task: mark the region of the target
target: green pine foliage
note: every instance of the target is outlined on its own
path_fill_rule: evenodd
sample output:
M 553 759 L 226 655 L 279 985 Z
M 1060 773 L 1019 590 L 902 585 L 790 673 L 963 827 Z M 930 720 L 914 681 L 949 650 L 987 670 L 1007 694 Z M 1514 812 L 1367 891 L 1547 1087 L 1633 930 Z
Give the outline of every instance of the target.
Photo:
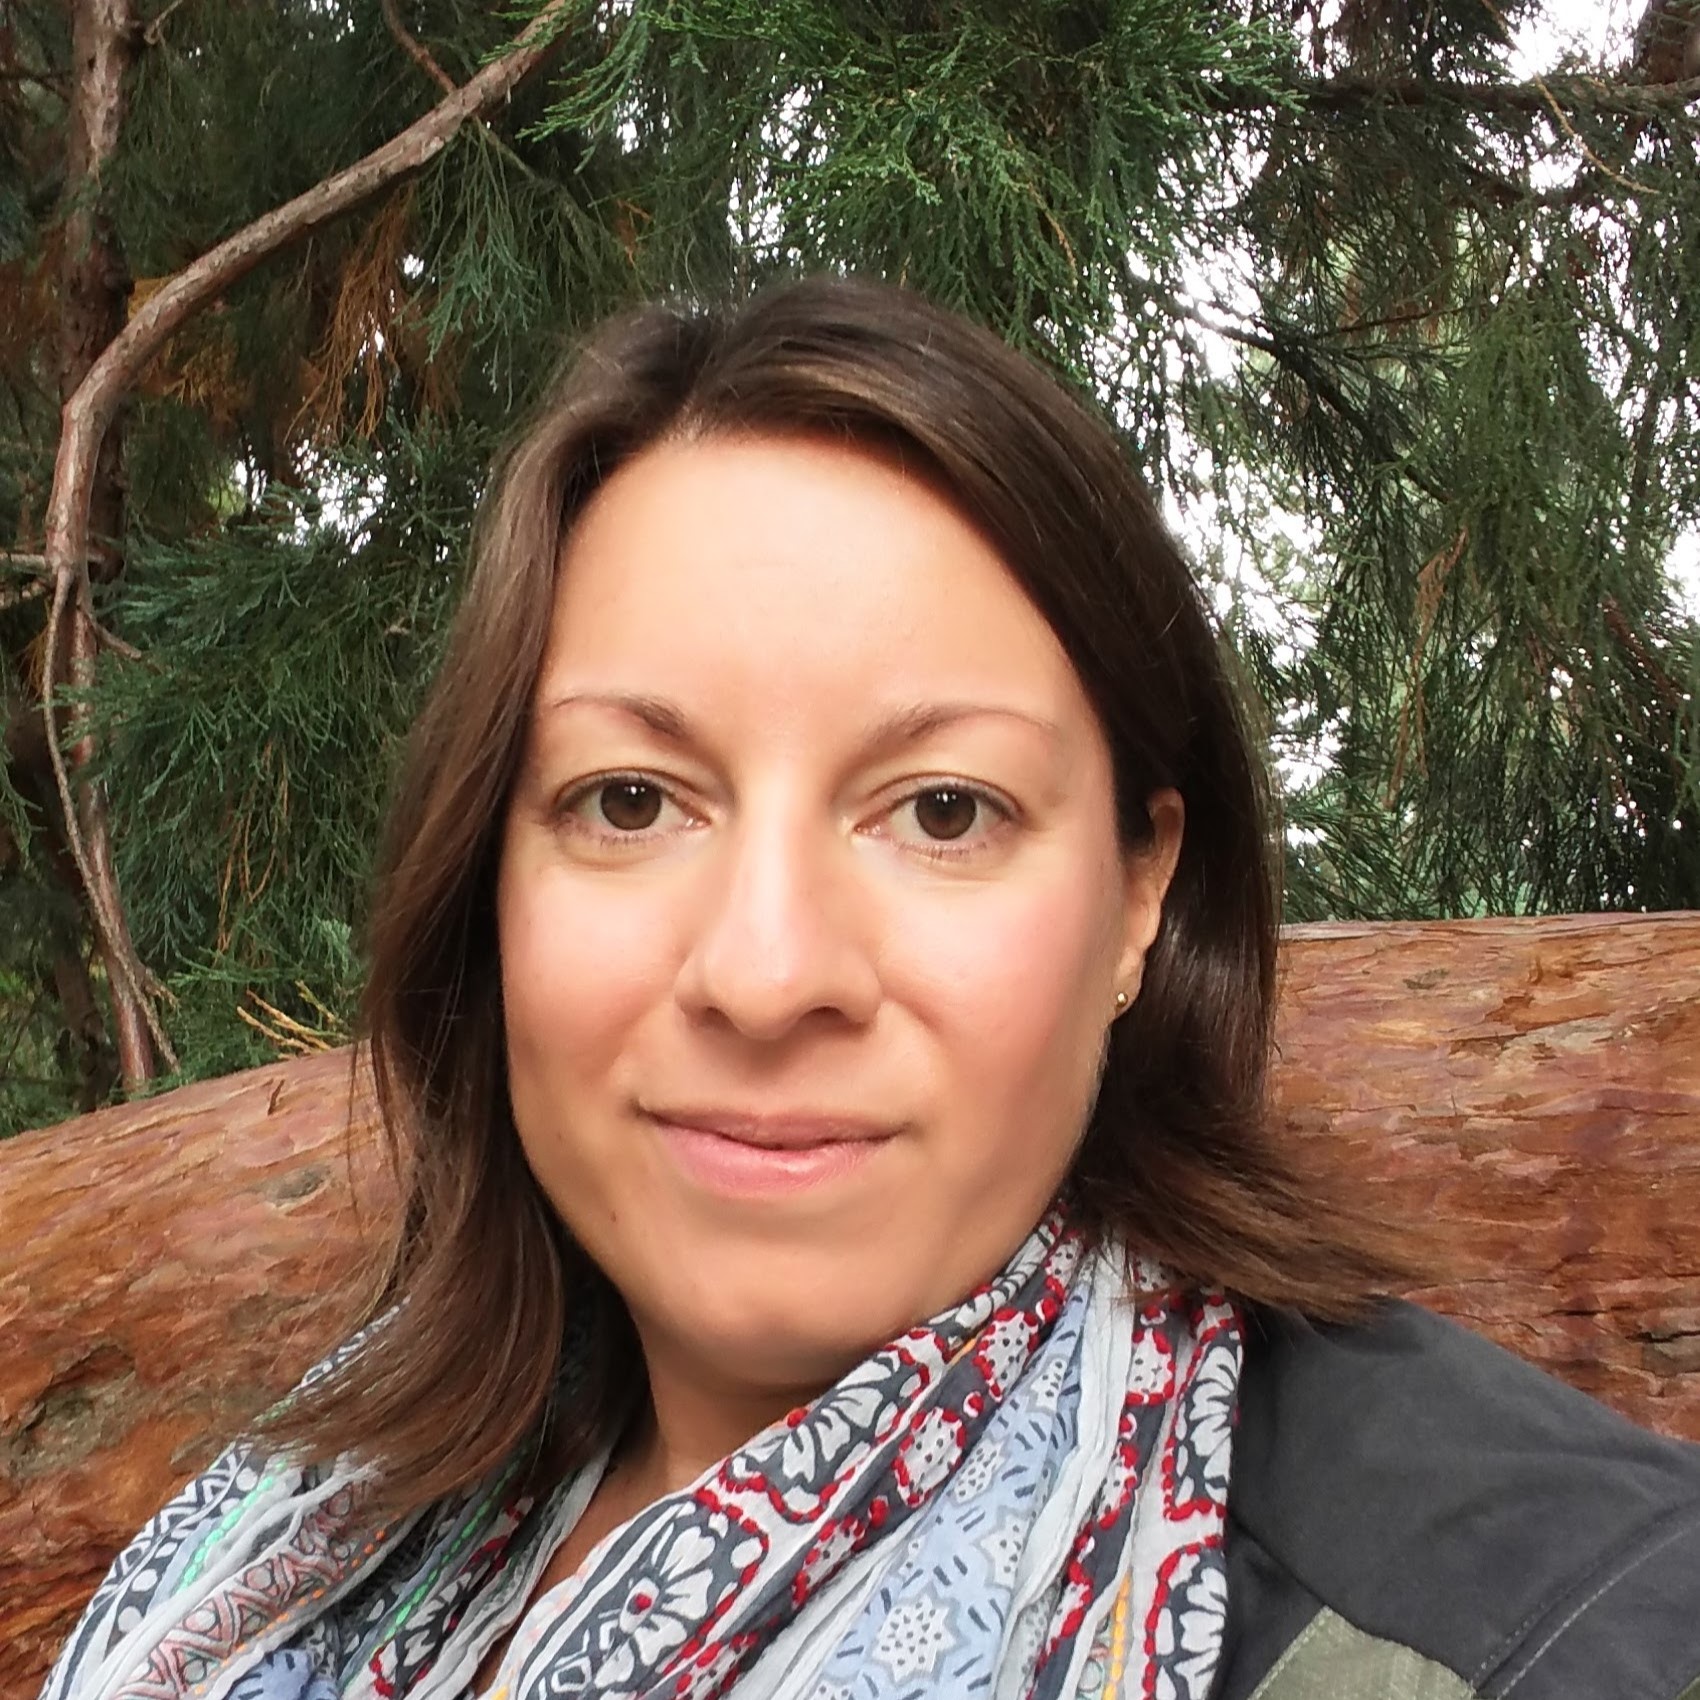
M 206 540 L 133 540 L 122 599 L 126 633 L 147 659 L 115 673 L 101 693 L 109 790 L 123 889 L 149 893 L 132 915 L 142 959 L 172 966 L 173 1024 L 197 1074 L 223 1072 L 270 1058 L 280 1026 L 266 1004 L 316 1032 L 335 1033 L 358 991 L 358 919 L 396 743 L 431 667 L 460 576 L 462 546 L 477 492 L 471 476 L 494 446 L 474 429 L 427 424 L 412 434 L 315 464 L 315 484 L 329 502 L 278 489 Z M 240 1009 L 260 1025 L 231 1018 Z
M 1699 509 L 1700 103 L 1672 93 L 1646 43 L 1519 81 L 1510 38 L 1544 3 L 1476 0 L 994 0 L 579 0 L 547 65 L 408 183 L 277 256 L 189 323 L 145 373 L 120 423 L 127 500 L 122 572 L 99 596 L 102 621 L 137 656 L 105 655 L 93 700 L 122 887 L 140 955 L 169 990 L 164 1016 L 192 1079 L 344 1036 L 357 998 L 366 871 L 396 748 L 437 652 L 489 456 L 583 327 L 636 299 L 736 300 L 770 279 L 826 267 L 902 278 L 1038 354 L 1105 409 L 1182 524 L 1254 692 L 1284 784 L 1288 912 L 1294 919 L 1700 906 L 1696 625 L 1667 568 Z M 118 158 L 104 193 L 138 297 L 214 242 L 390 138 L 441 96 L 373 0 L 147 1 Z M 9 726 L 0 784 L 0 1130 L 47 1122 L 113 1093 L 110 1041 L 75 1017 L 75 977 L 105 992 L 36 746 L 43 610 L 25 565 L 0 563 L 0 674 Z M 65 124 L 73 67 L 62 5 L 16 0 L 0 42 L 0 550 L 38 552 L 57 432 L 57 249 L 66 210 Z M 539 0 L 510 15 L 463 0 L 397 0 L 406 30 L 456 83 L 474 74 Z M 1700 26 L 1694 0 L 1649 0 L 1659 28 Z

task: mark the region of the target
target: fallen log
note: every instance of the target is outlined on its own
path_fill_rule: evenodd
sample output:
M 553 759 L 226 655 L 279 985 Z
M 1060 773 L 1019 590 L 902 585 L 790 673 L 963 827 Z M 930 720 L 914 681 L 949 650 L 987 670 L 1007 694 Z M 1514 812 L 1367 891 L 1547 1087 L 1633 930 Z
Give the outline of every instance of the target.
M 294 1382 L 339 1331 L 340 1313 L 391 1202 L 365 1102 L 352 1098 L 349 1054 L 332 1053 L 278 1064 L 95 1113 L 0 1144 L 0 1482 L 0 1697 L 27 1700 L 115 1552 L 181 1482 L 206 1464 L 232 1432 Z
M 1658 1431 L 1700 1441 L 1700 913 L 1427 924 L 1317 925 L 1294 929 L 1286 953 L 1275 1084 L 1279 1116 L 1316 1163 L 1345 1169 L 1380 1216 L 1417 1227 L 1436 1279 L 1411 1293 Z
M 1286 941 L 1276 1086 L 1278 1115 L 1308 1162 L 1345 1171 L 1374 1211 L 1424 1228 L 1434 1280 L 1417 1295 L 1657 1429 L 1700 1437 L 1700 914 L 1427 924 L 1296 927 Z M 116 1549 L 247 1418 L 275 1397 L 340 1333 L 368 1251 L 394 1202 L 346 1052 L 279 1064 L 87 1116 L 0 1144 L 0 1698 L 25 1700 Z

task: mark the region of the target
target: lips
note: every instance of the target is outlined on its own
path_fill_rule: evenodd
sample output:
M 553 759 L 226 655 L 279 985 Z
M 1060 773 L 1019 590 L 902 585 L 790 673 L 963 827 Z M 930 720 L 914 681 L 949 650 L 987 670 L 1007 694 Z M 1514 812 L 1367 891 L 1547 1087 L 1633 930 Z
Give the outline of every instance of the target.
M 757 1198 L 798 1192 L 845 1180 L 866 1167 L 892 1140 L 897 1129 L 859 1118 L 807 1115 L 758 1116 L 693 1109 L 648 1114 L 671 1161 L 690 1184 L 725 1198 Z
M 896 1131 L 893 1125 L 862 1118 L 812 1114 L 763 1115 L 719 1110 L 687 1108 L 649 1111 L 653 1119 L 671 1125 L 770 1150 L 783 1150 L 885 1139 Z

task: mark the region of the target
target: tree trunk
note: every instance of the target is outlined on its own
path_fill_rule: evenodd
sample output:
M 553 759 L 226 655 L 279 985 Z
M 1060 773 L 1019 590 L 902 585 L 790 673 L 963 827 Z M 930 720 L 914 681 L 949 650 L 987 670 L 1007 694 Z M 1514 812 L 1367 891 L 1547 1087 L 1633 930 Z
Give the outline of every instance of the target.
M 1655 1428 L 1700 1438 L 1700 914 L 1294 928 L 1286 943 L 1276 1083 L 1277 1118 L 1309 1164 L 1348 1171 L 1378 1214 L 1425 1227 L 1432 1280 L 1418 1295 Z M 0 1146 L 0 1609 L 0 1697 L 24 1700 L 118 1546 L 249 1416 L 279 1394 L 347 1325 L 361 1267 L 395 1204 L 362 1100 L 351 1103 L 351 1057 L 339 1052 L 273 1066 L 84 1117 Z
M 1315 1164 L 1346 1169 L 1384 1220 L 1412 1224 L 1427 1252 L 1431 1281 L 1413 1294 L 1653 1428 L 1700 1441 L 1700 913 L 1422 924 L 1323 924 L 1292 929 L 1286 954 L 1275 1087 L 1281 1121 Z
M 60 678 L 83 690 L 91 683 L 97 647 L 89 587 L 91 530 L 98 517 L 92 505 L 111 424 L 140 371 L 184 322 L 277 251 L 306 238 L 387 187 L 425 169 L 469 122 L 496 106 L 547 57 L 567 17 L 568 0 L 547 0 L 502 53 L 402 132 L 355 163 L 245 226 L 165 281 L 98 351 L 65 401 L 47 517 L 44 560 L 54 588 L 47 628 L 48 697 Z M 153 1005 L 154 986 L 133 947 L 117 883 L 101 790 L 88 776 L 93 747 L 87 736 L 78 738 L 66 763 L 50 718 L 47 737 L 69 845 L 84 881 L 105 959 L 118 1023 L 126 1086 L 134 1090 L 152 1077 L 156 1050 L 169 1067 L 177 1061 Z M 100 99 L 119 100 L 113 66 L 130 0 L 79 0 L 78 31 L 87 10 L 92 31 L 107 30 L 99 53 L 78 44 L 79 95 L 98 109 Z
M 1633 37 L 1632 70 L 1634 75 L 1646 83 L 1669 84 L 1700 76 L 1700 0 L 1648 0 Z

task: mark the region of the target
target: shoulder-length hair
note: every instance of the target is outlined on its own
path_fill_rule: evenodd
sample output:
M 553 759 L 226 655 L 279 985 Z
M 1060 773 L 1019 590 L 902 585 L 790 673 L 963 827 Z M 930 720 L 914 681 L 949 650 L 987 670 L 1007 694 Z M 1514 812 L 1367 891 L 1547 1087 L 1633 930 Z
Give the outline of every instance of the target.
M 375 1304 L 401 1304 L 359 1353 L 258 1425 L 262 1438 L 318 1458 L 350 1450 L 379 1465 L 376 1505 L 401 1512 L 468 1485 L 532 1436 L 560 1469 L 603 1445 L 642 1389 L 642 1359 L 619 1296 L 571 1240 L 529 1172 L 512 1120 L 506 1081 L 494 892 L 498 845 L 541 665 L 564 536 L 591 494 L 624 462 L 665 438 L 720 433 L 809 433 L 894 451 L 933 479 L 989 539 L 1064 646 L 1108 737 L 1120 840 L 1130 850 L 1149 839 L 1148 795 L 1170 785 L 1185 799 L 1185 835 L 1139 995 L 1111 1030 L 1099 1095 L 1069 1181 L 1083 1223 L 1249 1300 L 1341 1317 L 1356 1309 L 1394 1273 L 1367 1230 L 1301 1180 L 1265 1115 L 1279 910 L 1264 773 L 1217 636 L 1187 565 L 1111 428 L 1040 366 L 981 329 L 895 287 L 821 277 L 770 290 L 729 314 L 646 306 L 592 334 L 500 462 L 476 526 L 473 568 L 440 669 L 411 734 L 379 859 L 362 1027 L 405 1204 Z M 583 1376 L 560 1397 L 557 1375 L 569 1322 L 584 1344 Z

